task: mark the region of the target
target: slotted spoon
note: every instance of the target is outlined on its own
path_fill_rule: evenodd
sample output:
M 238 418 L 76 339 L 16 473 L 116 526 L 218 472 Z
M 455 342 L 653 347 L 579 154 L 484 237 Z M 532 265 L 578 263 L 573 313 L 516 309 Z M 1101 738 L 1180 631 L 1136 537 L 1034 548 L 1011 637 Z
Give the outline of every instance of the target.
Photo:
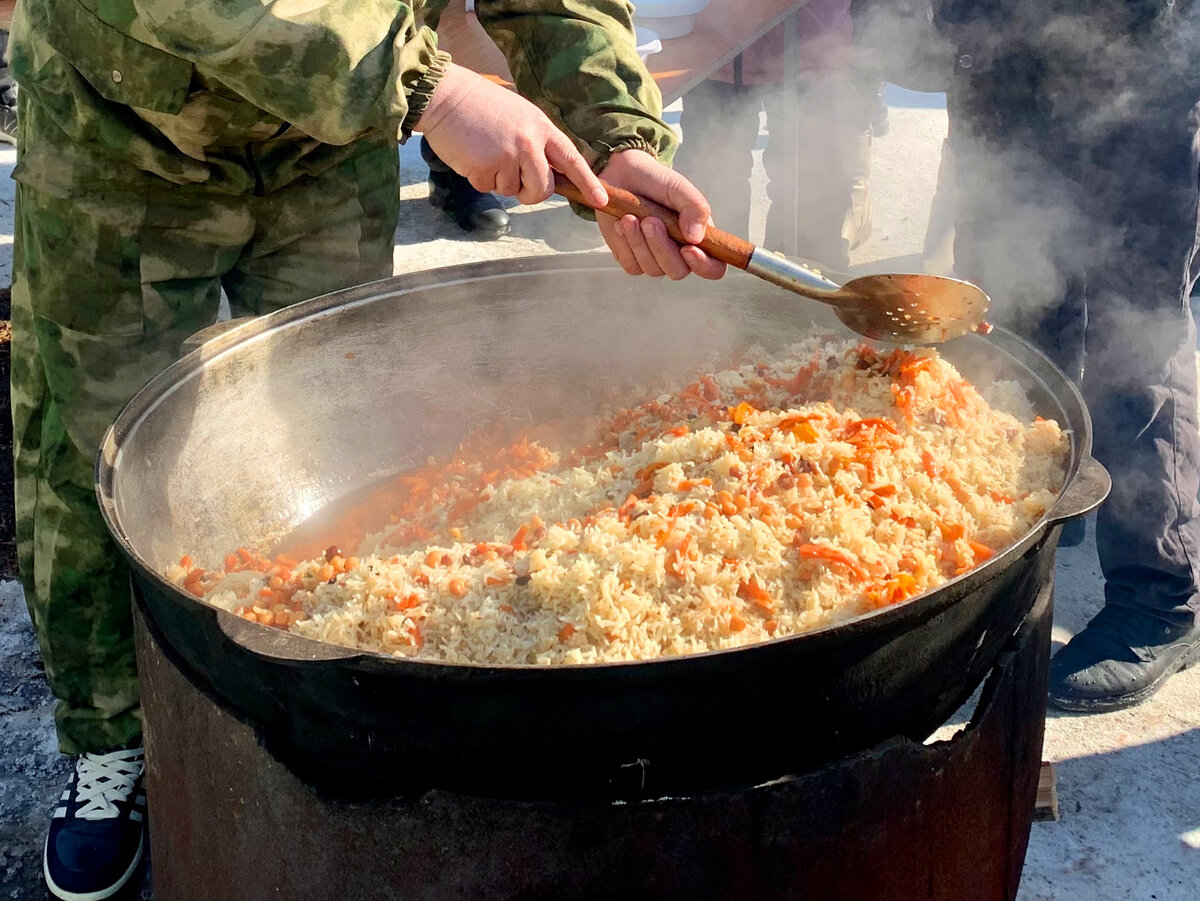
M 972 331 L 986 331 L 985 317 L 990 302 L 983 290 L 966 281 L 923 274 L 887 274 L 862 276 L 840 285 L 796 263 L 758 247 L 745 240 L 710 226 L 698 246 L 712 257 L 790 291 L 830 305 L 843 324 L 859 334 L 874 340 L 921 345 L 938 344 Z M 597 209 L 614 216 L 634 215 L 639 219 L 660 218 L 675 241 L 686 244 L 675 212 L 653 201 L 604 182 L 610 203 Z M 586 206 L 592 206 L 566 177 L 556 172 L 556 194 Z

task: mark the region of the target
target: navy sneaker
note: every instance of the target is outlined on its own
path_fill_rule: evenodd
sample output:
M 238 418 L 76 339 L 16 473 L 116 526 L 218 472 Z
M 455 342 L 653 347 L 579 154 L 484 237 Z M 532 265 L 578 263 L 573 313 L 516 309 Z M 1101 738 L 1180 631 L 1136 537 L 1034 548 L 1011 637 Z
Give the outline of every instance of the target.
M 52 816 L 44 852 L 44 876 L 50 895 L 64 901 L 101 901 L 115 895 L 136 872 L 143 858 L 146 800 L 142 782 L 144 771 L 144 749 L 138 747 L 101 754 L 84 754 L 77 758 L 75 769 Z

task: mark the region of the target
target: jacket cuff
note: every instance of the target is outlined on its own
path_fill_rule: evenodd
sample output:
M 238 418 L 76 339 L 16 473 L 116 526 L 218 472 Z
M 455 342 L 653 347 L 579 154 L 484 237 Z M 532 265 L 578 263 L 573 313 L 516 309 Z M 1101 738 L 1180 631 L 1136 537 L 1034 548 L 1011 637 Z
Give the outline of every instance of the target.
M 595 157 L 592 163 L 593 172 L 600 173 L 607 165 L 614 154 L 626 150 L 642 150 L 666 165 L 671 165 L 677 146 L 677 141 L 673 132 L 657 136 L 657 141 L 652 141 L 640 134 L 618 139 L 611 142 L 594 142 L 591 146 Z
M 627 150 L 642 150 L 661 162 L 669 165 L 677 145 L 673 132 L 670 137 L 656 144 L 641 136 L 632 136 L 609 143 L 595 143 L 591 145 L 595 155 L 592 165 L 593 171 L 600 175 L 615 153 Z M 576 215 L 586 220 L 595 221 L 595 210 L 570 200 L 570 207 Z M 666 159 L 662 159 L 665 151 Z
M 450 53 L 431 48 L 430 56 L 424 69 L 408 84 L 404 85 L 407 103 L 407 111 L 400 125 L 399 132 L 399 141 L 402 145 L 408 140 L 426 109 L 436 88 L 447 71 L 451 61 Z

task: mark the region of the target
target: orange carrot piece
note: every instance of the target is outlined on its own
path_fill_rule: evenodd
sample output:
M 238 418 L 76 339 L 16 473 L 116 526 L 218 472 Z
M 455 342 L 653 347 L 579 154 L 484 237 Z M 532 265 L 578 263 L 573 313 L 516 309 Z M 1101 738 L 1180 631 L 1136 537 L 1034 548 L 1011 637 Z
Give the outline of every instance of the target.
M 745 425 L 753 414 L 759 411 L 748 402 L 743 401 L 735 407 L 729 409 L 729 416 L 737 425 Z
M 960 523 L 948 525 L 939 521 L 938 526 L 944 541 L 949 542 L 957 541 L 965 536 L 965 525 Z
M 771 596 L 757 579 L 740 581 L 737 593 L 738 597 L 767 612 L 773 610 L 773 604 Z
M 512 547 L 515 551 L 521 551 L 529 549 L 525 539 L 528 532 L 528 526 L 523 523 L 519 528 L 510 543 Z
M 968 543 L 975 556 L 977 564 L 989 559 L 994 555 L 994 551 L 986 545 L 971 539 Z
M 419 596 L 416 594 L 410 594 L 403 599 L 392 601 L 398 611 L 402 611 L 415 608 L 419 603 Z
M 797 549 L 801 557 L 806 559 L 826 561 L 843 565 L 850 569 L 853 574 L 861 580 L 867 579 L 869 574 L 852 554 L 843 550 L 826 546 L 809 544 L 800 544 Z
M 930 452 L 926 451 L 922 453 L 922 464 L 925 472 L 931 479 L 937 477 L 939 471 L 935 464 L 934 458 Z

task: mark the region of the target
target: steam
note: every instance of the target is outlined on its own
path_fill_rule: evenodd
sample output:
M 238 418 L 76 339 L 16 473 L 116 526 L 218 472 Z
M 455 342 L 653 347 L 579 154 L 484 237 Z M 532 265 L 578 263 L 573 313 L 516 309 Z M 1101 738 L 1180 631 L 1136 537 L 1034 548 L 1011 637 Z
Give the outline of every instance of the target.
M 1180 290 L 1188 236 L 1153 236 L 1163 247 L 1145 248 L 1112 213 L 1130 188 L 1168 205 L 1179 201 L 1169 183 L 1157 188 L 1152 181 L 1167 178 L 1155 160 L 1170 152 L 1160 144 L 1173 138 L 1167 127 L 1138 141 L 1135 127 L 1156 112 L 1175 119 L 1174 141 L 1187 142 L 1186 110 L 1167 96 L 1182 73 L 1200 73 L 1196 12 L 1174 13 L 1171 22 L 1136 19 L 1141 3 L 1086 4 L 1063 12 L 1045 4 L 1006 4 L 1003 21 L 989 20 L 981 4 L 961 4 L 976 21 L 942 22 L 937 30 L 922 3 L 871 3 L 855 9 L 852 41 L 841 35 L 850 0 L 814 0 L 798 15 L 800 83 L 783 81 L 784 60 L 763 81 L 758 51 L 783 54 L 782 39 L 746 55 L 742 73 L 727 71 L 721 78 L 743 75 L 743 86 L 727 84 L 685 95 L 678 168 L 708 193 L 718 225 L 757 237 L 757 222 L 749 222 L 751 154 L 758 139 L 758 115 L 764 110 L 770 135 L 762 155 L 772 200 L 764 235 L 767 247 L 796 251 L 836 271 L 843 265 L 848 233 L 840 214 L 853 215 L 854 180 L 870 171 L 861 136 L 871 125 L 876 84 L 885 78 L 918 89 L 948 89 L 956 221 L 971 234 L 969 244 L 987 251 L 954 259 L 954 274 L 979 283 L 992 297 L 996 321 L 1028 334 L 1050 306 L 1086 287 L 1091 297 L 1107 291 L 1105 307 L 1113 308 L 1113 293 L 1139 291 L 1136 278 L 1110 263 L 1124 258 L 1175 266 L 1177 284 L 1166 289 L 1161 278 L 1151 290 Z M 801 134 L 799 240 L 791 233 L 787 167 L 772 147 Z M 1123 329 L 1162 329 L 1160 322 L 1135 314 L 1136 303 L 1106 325 Z M 967 92 L 991 91 L 994 106 L 965 110 Z M 928 219 L 928 208 L 905 211 L 915 219 Z

